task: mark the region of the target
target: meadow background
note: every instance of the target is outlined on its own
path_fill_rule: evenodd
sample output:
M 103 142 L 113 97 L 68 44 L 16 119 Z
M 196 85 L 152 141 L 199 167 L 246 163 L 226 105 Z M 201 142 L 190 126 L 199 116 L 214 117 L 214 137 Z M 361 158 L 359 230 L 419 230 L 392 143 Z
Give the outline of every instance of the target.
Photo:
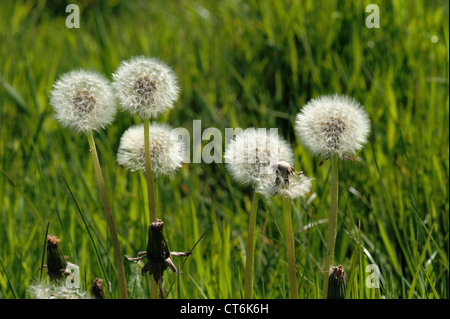
M 276 127 L 295 149 L 296 169 L 315 179 L 309 197 L 294 201 L 293 214 L 300 298 L 320 298 L 329 208 L 329 161 L 321 165 L 298 141 L 293 128 L 296 115 L 308 100 L 323 94 L 347 94 L 362 102 L 370 116 L 372 127 L 370 139 L 355 162 L 342 161 L 340 165 L 340 195 L 336 259 L 349 275 L 347 298 L 449 298 L 449 90 L 449 10 L 447 1 L 349 1 L 236 1 L 70 1 L 80 6 L 80 29 L 65 28 L 67 1 L 0 1 L 0 299 L 31 298 L 27 287 L 38 282 L 46 229 L 61 238 L 61 248 L 80 269 L 82 291 L 90 288 L 94 278 L 99 277 L 111 283 L 110 299 L 118 297 L 119 293 L 112 248 L 85 136 L 63 128 L 53 117 L 48 95 L 58 75 L 76 68 L 93 69 L 110 77 L 123 59 L 142 54 L 158 57 L 172 66 L 179 79 L 181 95 L 173 110 L 156 119 L 175 127 L 185 127 L 192 134 L 192 120 L 201 120 L 202 128 Z M 189 251 L 204 233 L 189 259 L 172 258 L 184 275 L 165 272 L 165 283 L 169 298 L 242 298 L 244 289 L 245 245 L 252 190 L 233 182 L 223 163 L 186 163 L 173 177 L 161 177 L 158 181 L 158 207 L 171 250 Z M 120 111 L 111 126 L 95 135 L 106 186 L 123 253 L 132 256 L 146 247 L 148 220 L 145 178 L 140 173 L 131 174 L 116 164 L 116 154 L 121 135 L 129 126 L 142 122 Z M 255 298 L 289 298 L 287 259 L 280 199 L 274 199 L 272 203 L 260 202 L 257 221 L 254 293 Z M 130 298 L 149 298 L 149 276 L 141 277 L 135 263 L 124 260 Z M 365 26 L 366 5 L 376 3 L 380 9 L 380 29 L 370 29 Z M 368 289 L 365 284 L 368 264 L 377 264 L 382 274 L 380 289 Z

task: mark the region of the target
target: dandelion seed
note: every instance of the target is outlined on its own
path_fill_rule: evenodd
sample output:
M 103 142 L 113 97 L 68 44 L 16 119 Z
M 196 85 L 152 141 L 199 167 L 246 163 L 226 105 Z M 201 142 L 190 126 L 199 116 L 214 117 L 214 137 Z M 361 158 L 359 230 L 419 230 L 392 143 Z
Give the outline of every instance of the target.
M 184 156 L 184 143 L 179 139 L 178 134 L 167 125 L 152 122 L 149 128 L 150 142 L 150 152 L 152 167 L 152 173 L 157 176 L 162 175 L 172 175 L 177 169 L 181 167 Z M 121 138 L 117 155 L 118 164 L 123 166 L 133 172 L 141 170 L 145 173 L 146 169 L 145 164 L 144 131 L 143 125 L 139 125 L 131 127 L 125 131 Z
M 131 114 L 135 114 L 142 118 L 153 118 L 169 109 L 173 108 L 173 103 L 177 100 L 179 90 L 176 75 L 165 63 L 156 58 L 150 58 L 143 56 L 138 56 L 122 62 L 113 76 L 113 85 L 115 89 L 122 109 L 129 112 Z
M 343 158 L 347 155 L 354 155 L 356 151 L 361 149 L 366 142 L 370 129 L 370 124 L 368 116 L 366 112 L 358 102 L 352 98 L 345 96 L 332 95 L 334 96 L 323 96 L 308 102 L 303 108 L 296 118 L 296 131 L 303 145 L 309 149 L 313 155 L 329 158 L 335 153 L 339 158 Z
M 116 112 L 114 95 L 109 81 L 103 76 L 93 71 L 75 70 L 62 75 L 55 83 L 50 95 L 50 102 L 56 113 L 55 117 L 64 127 L 68 127 L 78 132 L 87 132 L 104 128 L 112 122 Z

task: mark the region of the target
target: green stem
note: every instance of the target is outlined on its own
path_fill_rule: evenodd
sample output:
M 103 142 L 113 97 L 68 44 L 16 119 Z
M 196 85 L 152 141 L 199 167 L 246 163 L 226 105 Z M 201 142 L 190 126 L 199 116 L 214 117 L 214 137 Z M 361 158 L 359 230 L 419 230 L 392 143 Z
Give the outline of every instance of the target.
M 150 150 L 150 141 L 149 124 L 149 120 L 147 117 L 144 121 L 144 136 L 145 158 L 146 175 L 147 187 L 148 200 L 149 216 L 149 222 L 151 223 L 156 220 L 156 201 L 154 189 L 152 169 Z
M 144 122 L 144 137 L 145 159 L 146 174 L 147 188 L 148 201 L 149 217 L 149 223 L 155 222 L 156 218 L 156 199 L 155 195 L 153 178 L 151 161 L 150 148 L 150 140 L 149 123 L 149 119 L 145 117 Z M 153 276 L 151 276 L 151 286 L 150 299 L 158 299 L 158 283 L 155 282 Z
M 283 200 L 283 208 L 285 224 L 286 239 L 288 259 L 288 268 L 290 287 L 290 293 L 291 299 L 298 299 L 298 290 L 296 274 L 295 259 L 294 235 L 293 231 L 291 211 L 291 203 L 289 198 L 285 197 Z
M 97 182 L 104 208 L 106 216 L 106 220 L 110 231 L 113 247 L 115 256 L 115 260 L 118 273 L 120 295 L 122 299 L 128 299 L 126 282 L 123 262 L 116 230 L 108 200 L 105 187 L 100 165 L 93 135 L 90 130 L 87 135 L 90 147 L 91 156 L 93 161 L 96 177 Z
M 254 192 L 250 214 L 249 220 L 246 251 L 246 259 L 245 282 L 245 288 L 244 295 L 245 299 L 252 299 L 253 283 L 253 272 L 254 250 L 254 233 L 256 222 L 257 210 L 259 197 L 258 193 Z
M 329 270 L 332 265 L 334 257 L 335 243 L 337 228 L 338 206 L 338 159 L 337 155 L 333 155 L 331 159 L 332 171 L 331 199 L 331 201 L 329 220 L 328 239 L 326 260 L 324 272 L 324 278 L 322 295 L 322 299 L 327 299 L 328 287 L 328 282 Z

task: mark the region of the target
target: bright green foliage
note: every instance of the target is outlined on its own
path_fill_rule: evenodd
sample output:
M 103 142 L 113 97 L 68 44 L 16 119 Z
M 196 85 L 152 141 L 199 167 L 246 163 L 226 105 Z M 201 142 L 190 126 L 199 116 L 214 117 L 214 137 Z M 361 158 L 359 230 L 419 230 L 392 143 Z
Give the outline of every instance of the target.
M 447 1 L 360 1 L 253 1 L 80 1 L 80 29 L 65 28 L 66 10 L 52 1 L 15 1 L 1 2 L 0 25 L 0 298 L 28 298 L 27 286 L 39 279 L 46 226 L 61 239 L 61 249 L 80 270 L 82 288 L 88 290 L 95 278 L 101 277 L 108 298 L 119 296 L 113 251 L 90 158 L 87 138 L 59 125 L 49 104 L 49 93 L 57 76 L 75 68 L 91 68 L 110 77 L 122 60 L 141 54 L 158 57 L 172 67 L 179 78 L 180 97 L 174 108 L 156 120 L 187 129 L 193 138 L 193 120 L 201 120 L 202 128 L 276 127 L 297 152 L 295 169 L 314 179 L 310 196 L 295 201 L 292 209 L 299 298 L 321 298 L 330 198 L 330 162 L 322 164 L 300 145 L 294 133 L 295 116 L 308 100 L 322 94 L 348 94 L 363 104 L 371 119 L 371 136 L 354 162 L 345 160 L 339 163 L 339 208 L 335 256 L 335 263 L 344 267 L 348 276 L 346 298 L 449 298 L 449 91 L 449 10 Z M 244 292 L 245 244 L 252 189 L 241 187 L 230 178 L 223 163 L 192 163 L 193 149 L 190 162 L 172 176 L 158 178 L 158 207 L 165 224 L 168 247 L 189 252 L 209 226 L 214 222 L 188 258 L 172 260 L 183 275 L 166 272 L 164 278 L 168 298 L 241 298 Z M 141 124 L 141 120 L 120 111 L 111 126 L 95 135 L 103 175 L 123 254 L 132 256 L 143 249 L 149 226 L 145 177 L 139 172 L 131 174 L 115 163 L 120 136 L 130 125 Z M 290 295 L 281 198 L 275 198 L 270 204 L 261 200 L 256 223 L 254 274 L 254 298 L 285 298 Z M 124 261 L 130 298 L 150 298 L 149 276 L 141 277 L 138 263 Z M 365 7 L 376 2 L 380 9 L 380 28 L 367 28 Z M 368 270 L 372 264 L 378 265 L 380 288 L 370 288 L 375 279 Z

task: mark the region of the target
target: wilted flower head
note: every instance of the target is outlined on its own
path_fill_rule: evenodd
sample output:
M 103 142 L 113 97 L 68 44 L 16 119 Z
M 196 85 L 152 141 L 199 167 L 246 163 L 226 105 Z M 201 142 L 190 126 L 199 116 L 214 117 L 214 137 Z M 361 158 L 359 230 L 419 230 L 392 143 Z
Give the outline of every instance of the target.
M 48 273 L 52 281 L 64 278 L 66 274 L 65 275 L 67 263 L 59 245 L 60 240 L 57 236 L 49 235 L 46 240 L 47 250 L 47 265 Z
M 175 73 L 163 62 L 156 58 L 150 58 L 143 56 L 138 56 L 122 62 L 113 76 L 113 85 L 115 89 L 122 108 L 132 114 L 136 114 L 142 118 L 150 118 L 155 117 L 168 109 L 171 109 L 178 96 L 179 90 Z
M 50 103 L 56 112 L 55 118 L 65 127 L 69 127 L 78 132 L 86 132 L 103 128 L 110 124 L 114 118 L 116 112 L 114 95 L 109 81 L 102 75 L 93 71 L 75 70 L 64 74 L 54 83 L 54 87 L 50 95 Z
M 347 276 L 343 268 L 340 264 L 339 266 L 331 266 L 330 268 L 328 282 L 328 288 L 327 299 L 345 299 L 346 292 L 347 286 Z
M 150 143 L 150 153 L 152 168 L 152 173 L 157 176 L 162 175 L 170 175 L 180 167 L 184 157 L 184 143 L 179 138 L 177 132 L 167 125 L 156 123 L 150 123 L 149 129 Z M 121 138 L 118 151 L 117 158 L 118 163 L 133 172 L 140 170 L 146 171 L 145 164 L 144 131 L 143 125 L 137 125 L 129 128 L 125 131 Z
M 106 299 L 106 296 L 103 287 L 103 279 L 99 278 L 95 278 L 97 279 L 94 279 L 93 284 L 91 288 L 91 293 L 94 299 Z
M 224 157 L 226 162 L 227 168 L 235 180 L 245 185 L 250 185 L 254 186 L 256 192 L 268 197 L 277 195 L 286 196 L 293 198 L 300 196 L 304 196 L 311 188 L 311 183 L 308 178 L 298 173 L 292 168 L 293 158 L 293 153 L 289 145 L 285 140 L 278 136 L 277 130 L 272 130 L 248 128 L 235 136 L 230 142 L 225 151 Z
M 355 99 L 345 96 L 334 95 L 332 96 L 322 96 L 308 102 L 303 108 L 296 118 L 296 130 L 302 144 L 310 150 L 314 155 L 318 155 L 327 158 L 334 154 L 341 158 L 347 155 L 353 155 L 357 150 L 361 149 L 366 142 L 370 129 L 370 124 L 368 116 L 366 112 Z
M 147 258 L 147 263 L 141 268 L 141 275 L 145 275 L 147 272 L 154 277 L 155 282 L 159 283 L 163 276 L 165 270 L 169 268 L 174 272 L 178 274 L 178 270 L 172 261 L 171 256 L 175 256 L 186 257 L 192 254 L 189 252 L 170 252 L 167 242 L 163 233 L 164 222 L 159 219 L 157 219 L 150 224 L 146 251 L 139 252 L 137 257 L 131 258 L 126 255 L 127 260 L 138 261 Z M 162 298 L 165 299 L 166 295 L 163 285 L 159 285 Z

